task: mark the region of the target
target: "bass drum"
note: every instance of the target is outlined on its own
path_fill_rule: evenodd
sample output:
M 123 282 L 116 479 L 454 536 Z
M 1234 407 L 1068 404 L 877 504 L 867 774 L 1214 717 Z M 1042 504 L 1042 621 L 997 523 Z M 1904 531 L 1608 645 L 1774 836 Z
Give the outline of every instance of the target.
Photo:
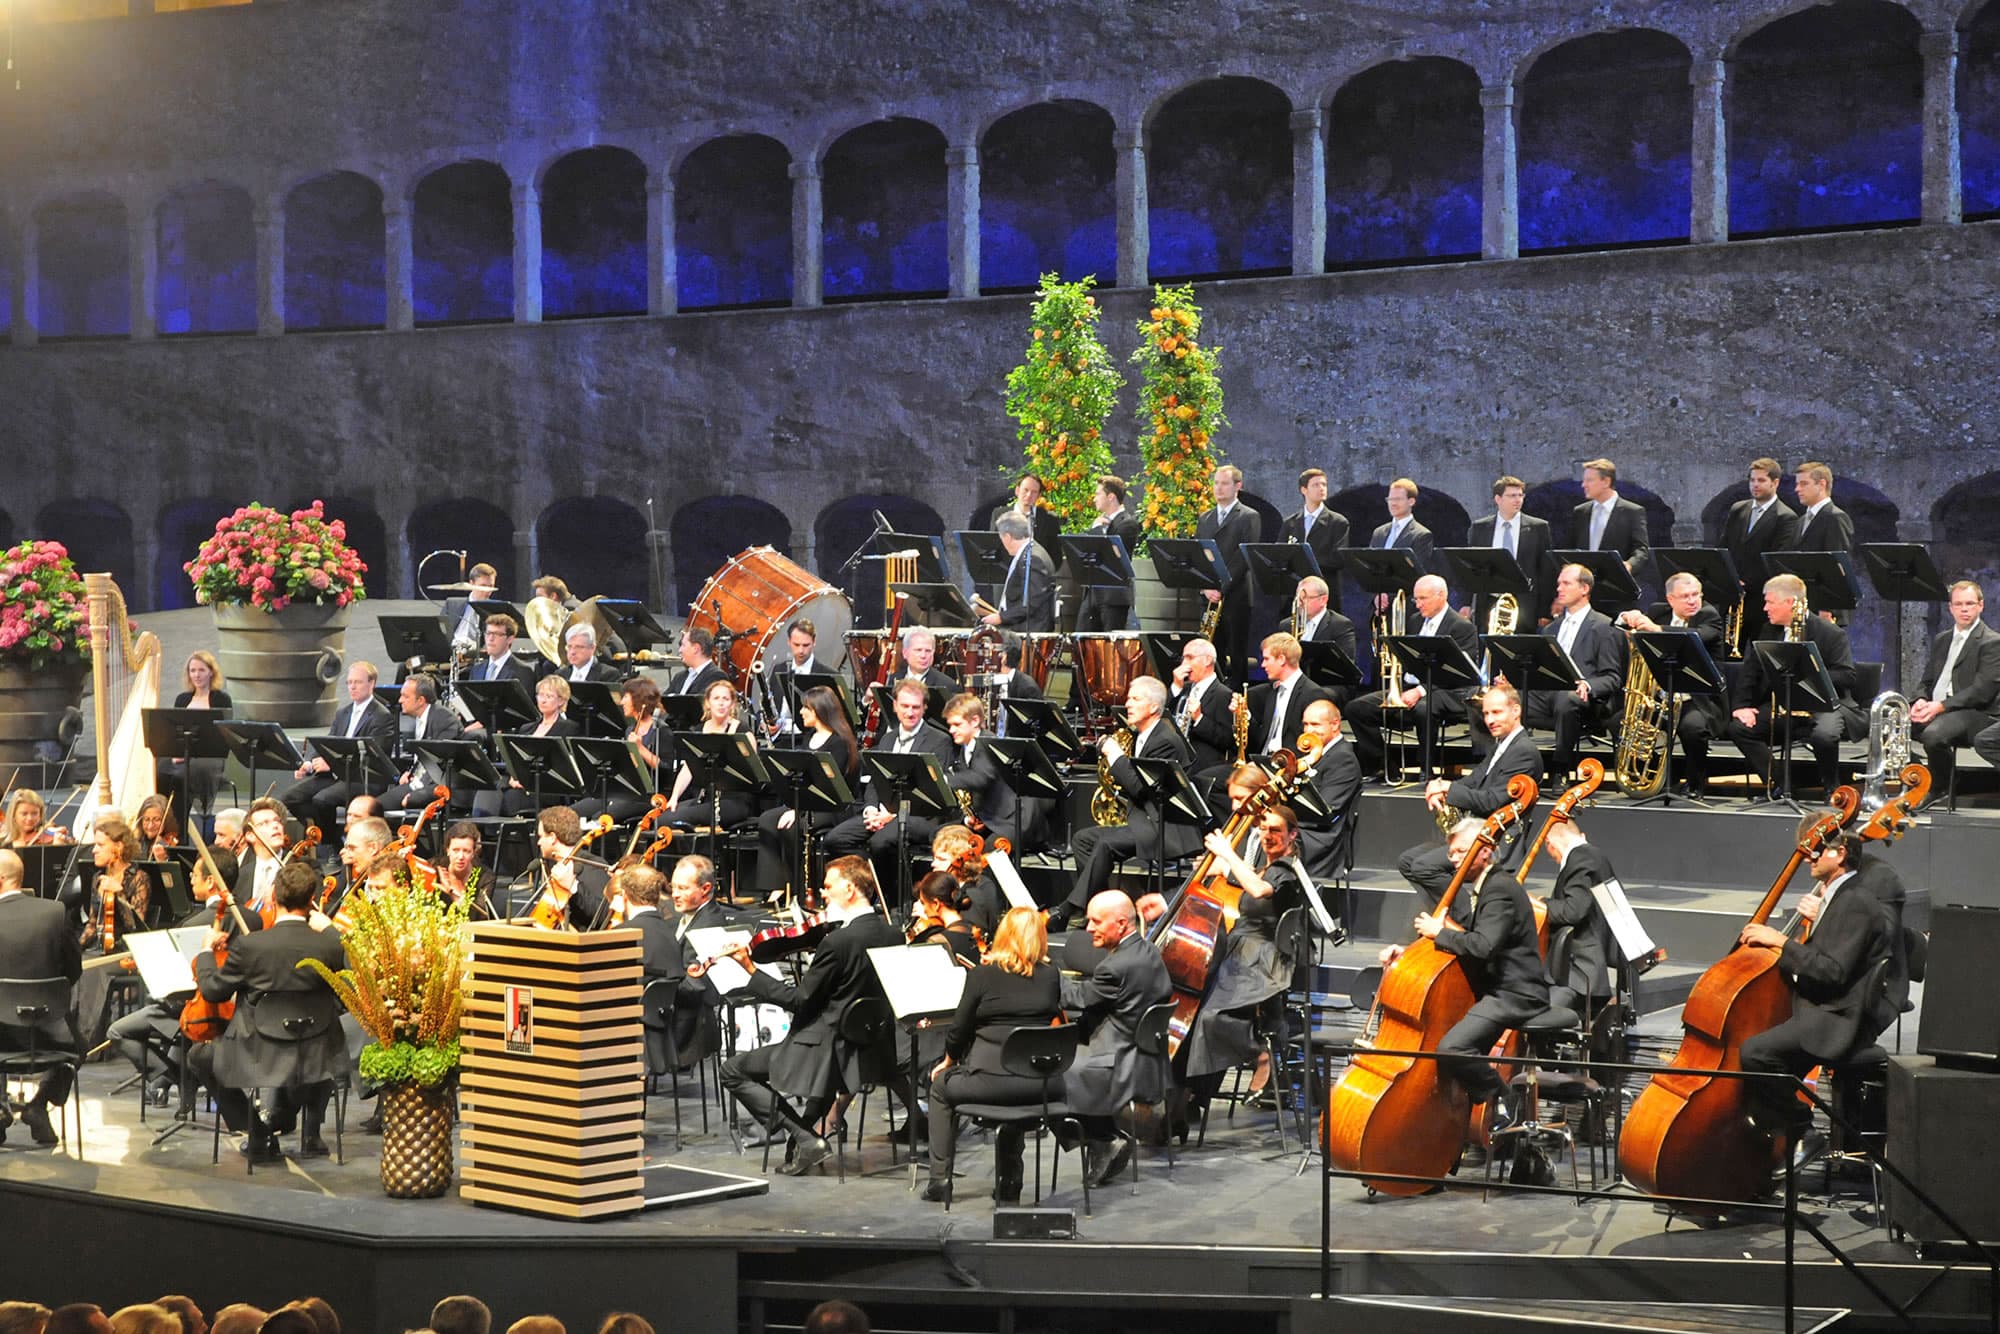
M 704 585 L 685 624 L 720 636 L 724 625 L 735 635 L 727 657 L 737 686 L 746 684 L 753 662 L 761 656 L 767 670 L 788 656 L 786 633 L 790 622 L 803 616 L 815 626 L 818 659 L 830 670 L 837 670 L 846 657 L 846 640 L 852 621 L 852 607 L 845 595 L 766 545 L 741 551 Z

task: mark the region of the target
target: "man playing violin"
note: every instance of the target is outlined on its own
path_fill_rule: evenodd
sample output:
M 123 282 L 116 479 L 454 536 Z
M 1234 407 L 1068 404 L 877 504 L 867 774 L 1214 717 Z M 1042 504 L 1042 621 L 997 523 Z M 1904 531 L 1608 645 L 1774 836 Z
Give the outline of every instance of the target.
M 1508 874 L 1493 875 L 1493 848 L 1478 840 L 1484 822 L 1467 817 L 1453 828 L 1447 849 L 1453 867 L 1467 865 L 1463 883 L 1470 897 L 1458 900 L 1463 926 L 1443 915 L 1426 911 L 1415 916 L 1416 934 L 1431 940 L 1437 949 L 1459 957 L 1476 999 L 1472 1009 L 1438 1041 L 1442 1068 L 1465 1088 L 1475 1104 L 1494 1103 L 1493 1128 L 1507 1124 L 1509 1118 L 1503 1103 L 1504 1081 L 1486 1057 L 1500 1033 L 1542 1013 L 1548 1007 L 1549 987 L 1539 946 L 1535 920 L 1524 889 Z M 1407 946 L 1391 943 L 1378 956 L 1386 969 L 1400 957 Z
M 543 891 L 563 906 L 570 926 L 577 930 L 588 930 L 604 911 L 606 888 L 610 872 L 608 864 L 580 850 L 585 841 L 582 823 L 574 808 L 560 804 L 544 809 L 537 818 L 537 845 L 544 873 Z
M 643 968 L 648 985 L 663 982 L 662 993 L 671 990 L 671 1007 L 647 1003 L 648 1042 L 654 1046 L 655 1066 L 664 1068 L 666 1023 L 671 1020 L 672 1054 L 682 1069 L 706 1058 L 717 1030 L 712 1015 L 721 1002 L 713 983 L 698 974 L 690 977 L 690 967 L 700 957 L 689 937 L 690 930 L 726 926 L 729 915 L 714 901 L 715 869 L 709 858 L 698 854 L 683 856 L 674 866 L 671 882 L 651 867 L 630 867 L 615 874 L 613 884 L 626 889 L 627 923 L 644 931 Z M 657 908 L 649 914 L 643 910 L 648 903 L 658 905 L 663 890 L 671 895 L 671 912 Z
M 270 899 L 278 870 L 283 863 L 289 842 L 287 831 L 289 813 L 282 803 L 272 798 L 261 798 L 250 805 L 244 837 L 251 854 L 241 858 L 234 889 L 236 898 L 246 911 L 260 911 Z

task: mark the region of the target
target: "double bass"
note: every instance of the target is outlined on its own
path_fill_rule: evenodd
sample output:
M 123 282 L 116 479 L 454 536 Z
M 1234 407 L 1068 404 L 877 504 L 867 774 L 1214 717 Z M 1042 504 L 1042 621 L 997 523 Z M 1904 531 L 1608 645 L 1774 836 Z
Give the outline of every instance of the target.
M 1443 1176 L 1457 1160 L 1467 1132 L 1470 1100 L 1461 1085 L 1443 1072 L 1437 1060 L 1357 1052 L 1330 1095 L 1323 1129 L 1328 1160 L 1347 1170 L 1434 1178 Z M 1457 956 L 1438 949 L 1432 940 L 1419 938 L 1385 969 L 1377 991 L 1373 1030 L 1363 1044 L 1378 1050 L 1431 1052 L 1475 1003 L 1471 985 Z M 1487 818 L 1434 911 L 1447 916 L 1480 848 L 1495 848 L 1509 827 L 1525 819 L 1539 795 L 1537 783 L 1525 774 L 1508 779 L 1508 802 Z M 1418 1195 L 1430 1187 L 1420 1182 L 1369 1180 L 1370 1192 L 1398 1196 Z

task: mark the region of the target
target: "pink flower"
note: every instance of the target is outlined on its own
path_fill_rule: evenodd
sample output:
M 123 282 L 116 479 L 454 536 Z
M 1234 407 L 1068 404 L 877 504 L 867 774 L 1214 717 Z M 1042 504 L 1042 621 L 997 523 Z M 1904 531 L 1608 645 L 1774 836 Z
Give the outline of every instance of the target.
M 314 570 L 308 577 L 308 583 L 317 590 L 323 591 L 329 587 L 330 580 L 326 572 L 319 570 Z

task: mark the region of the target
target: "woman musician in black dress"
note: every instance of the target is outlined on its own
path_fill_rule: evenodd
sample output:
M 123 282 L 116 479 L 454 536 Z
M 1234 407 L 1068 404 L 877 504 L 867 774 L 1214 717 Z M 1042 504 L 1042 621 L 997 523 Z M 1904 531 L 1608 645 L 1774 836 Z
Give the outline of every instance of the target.
M 533 689 L 538 716 L 534 726 L 512 734 L 533 737 L 567 737 L 576 735 L 580 729 L 565 714 L 572 693 L 569 682 L 561 676 L 553 673 L 540 678 Z M 488 816 L 495 814 L 515 815 L 532 810 L 534 806 L 532 783 L 524 783 L 519 776 L 509 774 L 505 788 L 494 792 L 477 792 L 473 794 L 472 810 L 475 815 Z
M 634 675 L 620 686 L 622 710 L 631 726 L 625 739 L 636 747 L 640 760 L 647 769 L 651 784 L 646 795 L 640 797 L 622 789 L 611 792 L 607 801 L 590 796 L 572 803 L 577 815 L 587 825 L 608 812 L 620 824 L 635 819 L 649 810 L 651 793 L 657 790 L 662 753 L 666 748 L 665 729 L 660 722 L 662 693 L 651 678 Z
M 781 805 L 759 815 L 759 838 L 755 886 L 758 893 L 771 897 L 790 881 L 799 863 L 799 842 L 805 827 L 823 831 L 845 817 L 846 812 L 812 814 L 802 818 L 799 812 Z M 852 787 L 859 765 L 859 749 L 839 697 L 828 687 L 815 687 L 800 697 L 798 718 L 809 749 L 826 751 Z M 807 886 L 800 887 L 802 894 L 810 894 L 810 876 Z
M 720 824 L 726 828 L 742 823 L 754 814 L 753 794 L 739 790 L 724 789 L 719 796 L 709 788 L 705 766 L 683 762 L 675 767 L 668 791 L 669 809 L 665 822 L 681 830 L 715 823 L 719 809 Z M 735 685 L 726 679 L 713 682 L 703 691 L 703 714 L 697 732 L 707 735 L 740 733 L 746 729 L 739 715 L 739 698 Z

